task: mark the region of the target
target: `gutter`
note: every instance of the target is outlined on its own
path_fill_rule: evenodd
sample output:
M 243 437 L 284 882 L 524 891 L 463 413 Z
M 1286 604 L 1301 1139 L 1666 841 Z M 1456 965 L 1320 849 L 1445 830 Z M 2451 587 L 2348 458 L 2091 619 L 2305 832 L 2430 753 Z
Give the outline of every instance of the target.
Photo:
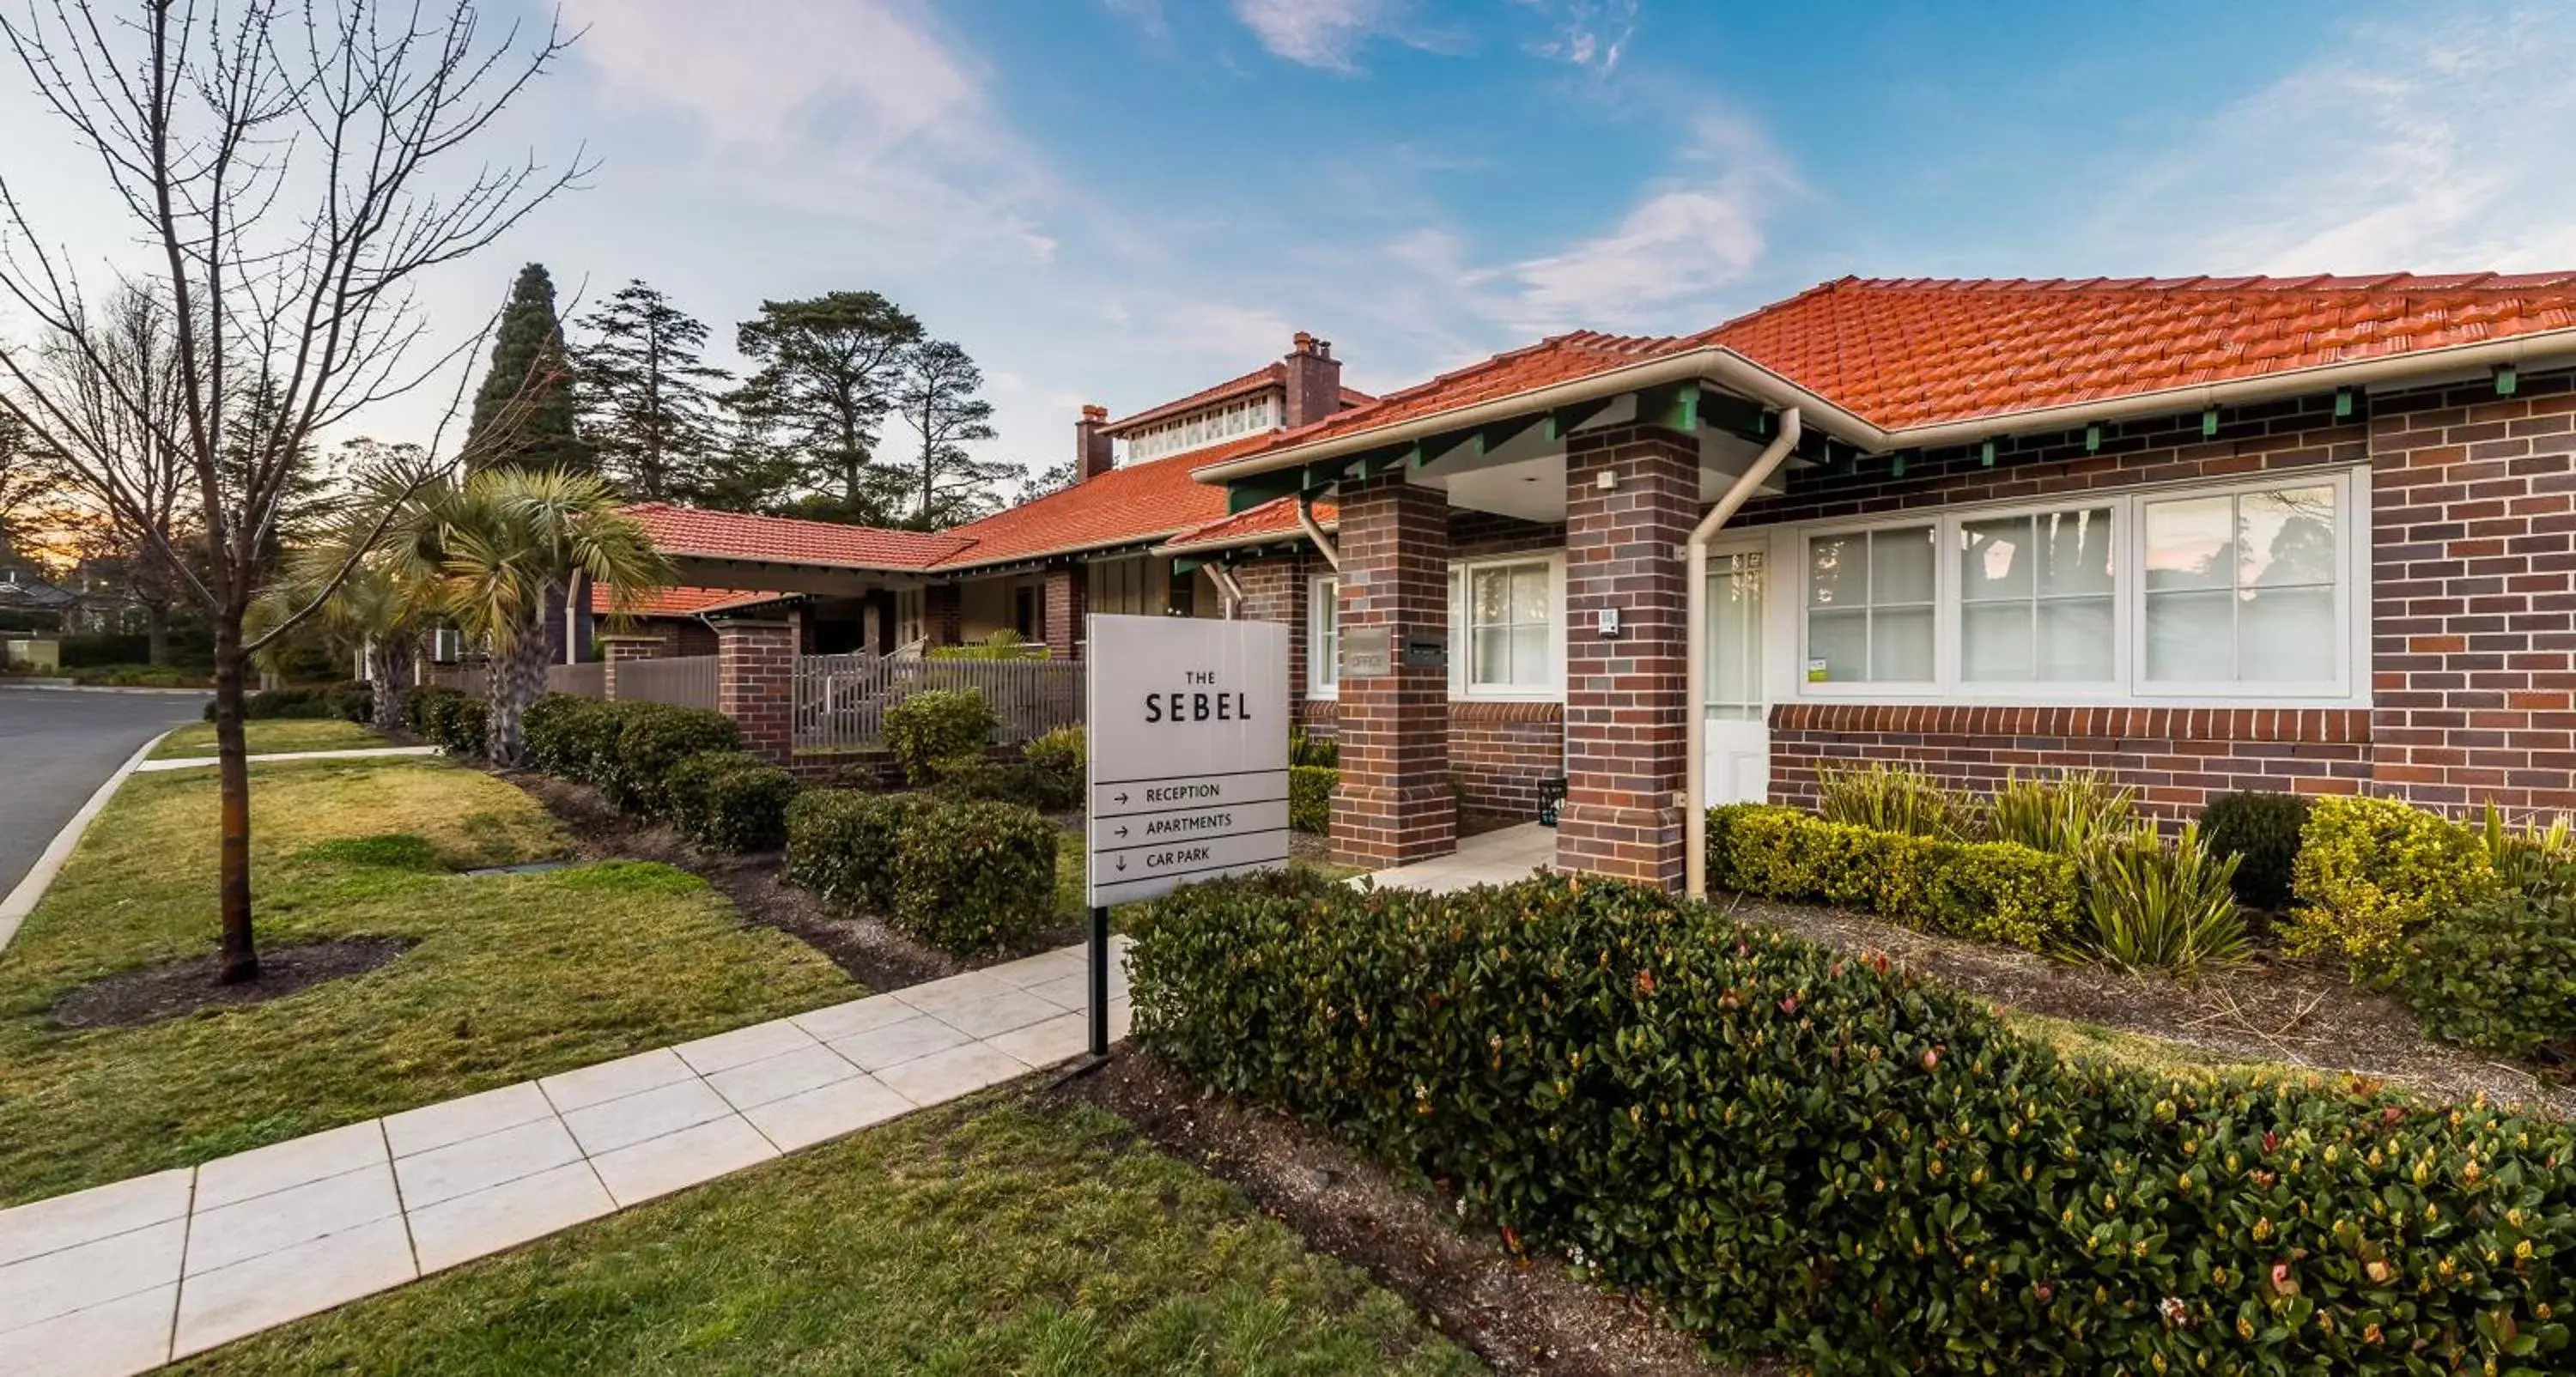
M 1706 894 L 1705 832 L 1706 826 L 1705 692 L 1707 640 L 1704 606 L 1708 542 L 1787 458 L 1802 437 L 1803 425 L 1800 409 L 1792 407 L 1778 413 L 1779 432 L 1692 530 L 1687 540 L 1686 629 L 1686 776 L 1685 795 L 1686 895 L 1698 899 Z
M 1227 567 L 1220 563 L 1211 563 L 1201 566 L 1216 585 L 1223 601 L 1223 620 L 1237 620 L 1239 610 L 1244 600 L 1244 594 L 1238 582 Z
M 1797 408 L 1817 427 L 1869 453 L 1966 444 L 2010 434 L 2069 429 L 2089 424 L 2227 406 L 2241 406 L 2346 387 L 2359 387 L 2576 354 L 2576 329 L 2561 329 L 2496 340 L 2338 362 L 2264 375 L 1893 430 L 1884 429 L 1724 346 L 1706 346 L 1622 366 L 1505 397 L 1218 463 L 1191 471 L 1198 482 L 1221 483 L 1644 388 L 1700 380 L 1781 410 Z

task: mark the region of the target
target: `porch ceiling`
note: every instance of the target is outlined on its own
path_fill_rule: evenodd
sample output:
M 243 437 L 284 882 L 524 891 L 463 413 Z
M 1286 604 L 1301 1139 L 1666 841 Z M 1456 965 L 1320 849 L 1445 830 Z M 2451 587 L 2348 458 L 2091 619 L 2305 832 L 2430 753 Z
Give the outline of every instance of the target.
M 1451 505 L 1551 525 L 1566 517 L 1566 438 L 1551 436 L 1551 427 L 1533 425 L 1492 446 L 1462 445 L 1412 471 L 1408 481 L 1445 492 Z M 1697 431 L 1700 451 L 1700 502 L 1714 503 L 1757 457 L 1763 444 L 1727 430 L 1704 427 Z M 1633 423 L 1638 408 L 1632 396 L 1567 433 Z M 1783 476 L 1776 474 L 1757 491 L 1766 497 L 1785 490 Z

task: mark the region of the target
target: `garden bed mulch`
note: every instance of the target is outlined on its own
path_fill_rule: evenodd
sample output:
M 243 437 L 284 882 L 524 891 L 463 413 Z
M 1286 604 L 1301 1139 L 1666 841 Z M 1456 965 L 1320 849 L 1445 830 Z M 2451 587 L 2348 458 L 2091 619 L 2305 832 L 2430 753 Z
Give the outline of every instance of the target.
M 2321 964 L 2277 958 L 2188 981 L 2059 960 L 2037 953 L 1915 931 L 1852 912 L 1739 898 L 1716 901 L 1742 920 L 1770 924 L 1856 954 L 1878 950 L 1907 967 L 1990 1003 L 2185 1045 L 2225 1060 L 2283 1063 L 2353 1076 L 2440 1100 L 2465 1100 L 2481 1092 L 2497 1102 L 2521 1103 L 2562 1118 L 2576 1118 L 2576 1084 L 2423 1037 L 2409 1009 Z
M 48 1012 L 58 1026 L 69 1029 L 142 1026 L 185 1016 L 204 1010 L 247 1006 L 291 995 L 330 981 L 362 974 L 391 962 L 415 944 L 406 938 L 352 937 L 328 941 L 265 948 L 259 952 L 260 979 L 228 986 L 216 982 L 222 967 L 220 956 L 196 957 L 129 970 L 81 985 L 58 1000 Z
M 1205 1094 L 1183 1075 L 1148 1055 L 1121 1049 L 1094 1073 L 1062 1079 L 1053 1093 L 1089 1100 L 1120 1115 L 1158 1146 L 1231 1183 L 1316 1249 L 1360 1268 L 1419 1307 L 1442 1331 L 1504 1373 L 1691 1375 L 1768 1373 L 1776 1369 L 1723 1367 L 1710 1361 L 1691 1337 L 1665 1325 L 1632 1298 L 1583 1281 L 1557 1262 L 1513 1257 L 1492 1235 L 1464 1231 L 1434 1193 L 1406 1184 L 1336 1140 L 1287 1116 Z
M 777 929 L 812 946 L 870 992 L 881 993 L 960 973 L 966 965 L 899 935 L 873 917 L 835 912 L 813 895 L 780 880 L 780 854 L 709 855 L 669 828 L 642 823 L 618 812 L 594 790 L 530 771 L 500 771 L 498 775 L 537 798 L 569 831 L 583 860 L 652 860 L 700 875 L 730 900 L 746 922 Z

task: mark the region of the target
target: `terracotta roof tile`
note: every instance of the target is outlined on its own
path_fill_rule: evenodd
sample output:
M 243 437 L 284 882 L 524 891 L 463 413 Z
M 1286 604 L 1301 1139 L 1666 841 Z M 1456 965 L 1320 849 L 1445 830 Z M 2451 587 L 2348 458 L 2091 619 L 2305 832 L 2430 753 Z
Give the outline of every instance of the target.
M 1199 464 L 1217 462 L 1265 445 L 1276 432 L 1267 432 L 1143 463 L 1119 467 L 1055 493 L 951 530 L 949 535 L 971 543 L 935 566 L 944 570 L 1023 560 L 1041 555 L 1155 541 L 1226 516 L 1225 490 L 1192 481 L 1191 470 Z
M 630 616 L 672 617 L 693 615 L 746 599 L 765 600 L 782 595 L 767 592 L 753 593 L 738 589 L 715 589 L 696 587 L 668 587 L 657 590 L 626 610 Z M 609 587 L 595 584 L 590 588 L 590 611 L 595 615 L 608 615 L 614 612 L 612 591 Z
M 657 547 L 667 554 L 750 560 L 766 560 L 863 569 L 920 570 L 964 549 L 968 543 L 953 532 L 930 533 L 862 527 L 828 522 L 704 510 L 663 503 L 641 503 L 623 509 L 643 522 Z
M 2122 279 L 1840 279 L 1692 336 L 1651 338 L 1576 332 L 1489 358 L 1271 440 L 1275 448 L 1357 433 L 1589 376 L 1644 359 L 1704 346 L 1725 346 L 1887 430 L 1980 418 L 2576 327 L 2576 271 L 2559 273 Z
M 1255 542 L 1275 536 L 1301 535 L 1294 497 L 1282 497 L 1175 535 L 1160 548 L 1175 551 L 1223 548 Z M 1337 504 L 1324 500 L 1313 505 L 1317 522 L 1330 529 L 1337 523 Z

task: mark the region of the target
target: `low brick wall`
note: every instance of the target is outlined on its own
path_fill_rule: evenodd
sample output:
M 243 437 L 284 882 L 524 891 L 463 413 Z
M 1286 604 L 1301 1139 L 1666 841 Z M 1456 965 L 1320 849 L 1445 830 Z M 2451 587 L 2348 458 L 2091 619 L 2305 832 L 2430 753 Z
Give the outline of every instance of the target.
M 2372 714 L 2365 710 L 1899 706 L 1807 703 L 1777 706 L 1771 713 L 1771 790 L 1774 802 L 1813 805 L 1819 766 L 1885 761 L 1915 764 L 1944 783 L 1984 793 L 2019 771 L 2028 774 L 2089 769 L 2137 789 L 2146 812 L 2164 818 L 2190 818 L 2215 794 L 2248 790 L 2312 794 L 2360 792 L 2371 779 Z
M 1564 773 L 1562 708 L 1559 704 L 1457 701 L 1449 706 L 1450 766 L 1466 807 L 1473 812 L 1529 819 L 1537 815 L 1541 780 Z

